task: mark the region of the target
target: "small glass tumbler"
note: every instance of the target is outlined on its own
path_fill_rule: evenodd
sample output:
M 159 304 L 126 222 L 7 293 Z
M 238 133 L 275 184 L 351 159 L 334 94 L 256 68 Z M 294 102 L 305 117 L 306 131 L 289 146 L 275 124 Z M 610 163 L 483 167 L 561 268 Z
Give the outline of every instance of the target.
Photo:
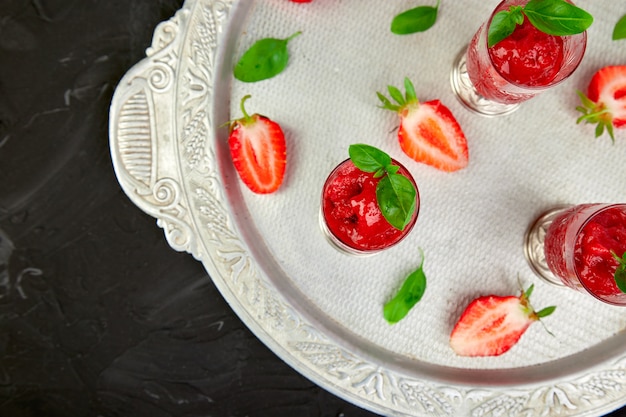
M 374 178 L 374 173 L 369 173 L 359 170 L 349 158 L 337 166 L 329 175 L 323 187 L 319 219 L 321 228 L 328 241 L 342 253 L 357 256 L 369 256 L 396 245 L 406 237 L 412 229 L 417 219 L 419 208 L 419 190 L 416 194 L 415 209 L 409 222 L 402 230 L 394 228 L 383 216 L 376 199 L 376 187 L 381 178 Z M 409 179 L 417 190 L 415 181 L 407 169 L 400 163 L 392 159 L 392 164 L 399 167 L 398 173 Z
M 621 258 L 626 252 L 626 204 L 582 204 L 580 205 L 555 207 L 542 215 L 531 225 L 526 234 L 524 247 L 526 258 L 532 270 L 540 277 L 550 283 L 569 287 L 581 292 L 589 294 L 606 303 L 626 306 L 626 295 L 616 285 L 614 275 L 619 263 L 614 256 Z
M 472 39 L 468 47 L 457 56 L 453 65 L 451 76 L 452 89 L 465 107 L 479 114 L 486 116 L 498 116 L 508 114 L 516 110 L 521 102 L 525 101 L 565 80 L 573 73 L 580 63 L 584 55 L 586 48 L 587 36 L 586 32 L 575 35 L 561 37 L 563 57 L 561 63 L 554 76 L 548 81 L 535 83 L 528 85 L 517 83 L 507 78 L 494 62 L 488 48 L 488 29 L 494 16 L 500 11 L 507 10 L 512 6 L 523 6 L 530 0 L 504 0 L 495 9 L 490 17 L 478 30 Z M 518 42 L 514 34 L 510 37 Z

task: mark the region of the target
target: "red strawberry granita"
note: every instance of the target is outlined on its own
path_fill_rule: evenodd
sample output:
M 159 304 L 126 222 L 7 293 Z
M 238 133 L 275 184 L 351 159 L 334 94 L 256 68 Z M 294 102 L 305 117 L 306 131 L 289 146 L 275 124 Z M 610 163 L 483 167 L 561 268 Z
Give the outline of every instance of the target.
M 348 158 L 333 170 L 323 186 L 321 218 L 322 227 L 331 241 L 339 248 L 349 253 L 362 255 L 371 254 L 390 247 L 401 241 L 412 229 L 417 218 L 420 197 L 416 193 L 416 208 L 407 226 L 402 230 L 396 229 L 385 219 L 377 203 L 376 190 L 380 178 L 375 178 L 373 173 L 369 173 L 359 170 Z M 416 188 L 414 180 L 406 168 L 393 159 L 392 163 L 400 168 L 398 172 L 408 178 Z
M 544 33 L 531 24 L 525 15 L 522 25 L 517 25 L 511 35 L 489 47 L 488 42 L 488 30 L 493 18 L 499 12 L 508 10 L 512 7 L 524 6 L 529 0 L 504 0 L 495 8 L 490 18 L 481 26 L 472 39 L 467 50 L 466 63 L 467 74 L 476 93 L 483 99 L 506 105 L 513 105 L 529 99 L 568 78 L 578 66 L 582 59 L 586 49 L 587 34 L 584 32 L 568 36 L 555 36 Z
M 563 38 L 546 34 L 535 28 L 526 17 L 523 22 L 510 36 L 488 49 L 491 61 L 500 75 L 511 83 L 532 87 L 540 87 L 549 84 L 556 76 L 563 63 Z
M 609 205 L 605 204 L 583 204 L 567 209 L 555 218 L 546 232 L 544 250 L 547 264 L 551 271 L 568 286 L 589 293 L 606 302 L 613 304 L 626 305 L 626 293 L 621 292 L 615 281 L 614 275 L 619 263 L 613 254 L 621 258 L 626 251 L 626 204 Z

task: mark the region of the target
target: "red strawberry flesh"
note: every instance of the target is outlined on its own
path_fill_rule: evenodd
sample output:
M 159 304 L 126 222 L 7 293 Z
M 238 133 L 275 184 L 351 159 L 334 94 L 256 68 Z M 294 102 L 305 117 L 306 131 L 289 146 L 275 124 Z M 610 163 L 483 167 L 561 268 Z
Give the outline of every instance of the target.
M 513 83 L 524 86 L 544 86 L 549 84 L 556 76 L 563 63 L 563 41 L 561 37 L 549 35 L 539 30 L 525 17 L 522 25 L 518 25 L 512 34 L 489 49 L 488 52 L 495 67 L 504 78 Z
M 422 162 L 444 171 L 454 171 L 464 168 L 468 162 L 468 149 L 466 139 L 462 130 L 450 110 L 438 100 L 434 100 L 409 107 L 401 113 L 401 125 L 398 135 L 401 148 L 409 157 L 417 161 Z
M 626 66 L 609 66 L 600 70 L 593 76 L 589 86 L 588 95 L 591 100 L 603 105 L 608 109 L 612 116 L 613 126 L 618 127 L 626 125 Z
M 243 104 L 248 95 L 242 101 L 242 109 L 244 113 L 244 118 L 232 122 L 231 131 L 228 142 L 233 163 L 242 181 L 253 192 L 262 194 L 275 192 L 282 183 L 286 168 L 286 147 L 284 134 L 280 126 L 268 118 L 257 114 L 248 117 L 243 108 Z
M 519 296 L 499 296 L 491 295 L 479 297 L 470 303 L 461 316 L 450 335 L 450 346 L 459 356 L 497 356 L 506 352 L 514 346 L 532 323 L 551 314 L 557 307 L 551 306 L 535 312 L 529 302 L 529 298 L 535 286 L 531 286 Z
M 451 172 L 466 167 L 469 159 L 467 141 L 461 128 L 451 111 L 438 100 L 434 100 L 422 103 L 418 101 L 413 84 L 405 77 L 405 96 L 396 87 L 388 86 L 389 92 L 396 104 L 382 94 L 378 93 L 379 98 L 383 104 L 382 108 L 396 112 L 400 119 L 400 127 L 398 133 L 398 137 L 401 148 L 405 154 L 416 161 L 429 165 L 441 170 Z

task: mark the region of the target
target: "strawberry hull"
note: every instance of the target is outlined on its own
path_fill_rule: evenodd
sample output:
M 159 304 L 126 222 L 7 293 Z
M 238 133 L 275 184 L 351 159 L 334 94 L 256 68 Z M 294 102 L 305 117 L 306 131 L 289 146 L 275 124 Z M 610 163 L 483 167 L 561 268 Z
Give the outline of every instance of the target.
M 468 305 L 451 333 L 450 344 L 453 350 L 461 356 L 498 356 L 506 352 L 518 342 L 533 320 L 521 305 L 520 298 L 513 296 L 504 297 L 492 295 L 478 298 Z
M 490 295 L 478 297 L 467 306 L 451 332 L 450 339 L 450 346 L 458 355 L 471 357 L 480 356 L 497 356 L 506 352 L 516 344 L 532 323 L 550 315 L 555 311 L 556 306 L 546 307 L 536 312 L 530 304 L 529 299 L 534 289 L 534 285 L 532 285 L 518 296 L 502 296 Z
M 583 122 L 596 125 L 595 136 L 599 138 L 606 130 L 613 141 L 615 138 L 613 128 L 626 128 L 626 65 L 613 65 L 601 68 L 594 74 L 589 83 L 586 96 L 580 91 L 581 105 L 576 109 L 583 114 L 578 118 L 577 123 Z
M 228 144 L 233 163 L 238 174 L 243 183 L 253 192 L 260 194 L 274 193 L 282 184 L 286 168 L 286 144 L 284 134 L 280 125 L 268 118 L 258 114 L 248 115 L 244 105 L 251 96 L 247 95 L 242 98 L 240 106 L 244 116 L 240 119 L 235 120 L 231 123 Z
M 626 305 L 626 294 L 621 292 L 615 282 L 614 275 L 619 263 L 613 256 L 612 252 L 621 257 L 626 251 L 626 204 L 611 205 L 603 204 L 583 204 L 567 209 L 554 219 L 546 233 L 544 249 L 547 264 L 551 271 L 566 285 L 582 292 L 586 292 L 607 303 L 618 305 Z
M 372 254 L 388 248 L 400 242 L 412 229 L 416 221 L 419 207 L 419 194 L 416 195 L 416 208 L 407 226 L 402 230 L 394 228 L 384 217 L 378 206 L 376 198 L 376 188 L 380 179 L 374 178 L 374 174 L 361 171 L 348 159 L 335 168 L 328 177 L 323 187 L 321 207 L 321 219 L 322 227 L 331 242 L 340 249 L 351 254 L 360 255 Z M 393 164 L 400 167 L 398 173 L 406 177 L 417 187 L 410 173 L 394 159 Z

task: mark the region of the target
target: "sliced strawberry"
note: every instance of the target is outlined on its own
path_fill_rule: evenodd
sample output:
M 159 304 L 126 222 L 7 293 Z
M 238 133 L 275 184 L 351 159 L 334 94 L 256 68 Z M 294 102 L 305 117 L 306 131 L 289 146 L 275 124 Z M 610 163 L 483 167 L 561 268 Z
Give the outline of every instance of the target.
M 582 105 L 576 108 L 583 114 L 578 118 L 577 123 L 584 122 L 586 123 L 597 124 L 595 135 L 597 137 L 601 136 L 605 130 L 614 141 L 614 128 L 619 128 L 626 127 L 626 65 L 620 66 L 609 66 L 602 68 L 595 73 L 590 81 L 586 95 L 579 91 L 578 94 L 580 97 Z
M 463 356 L 497 356 L 509 350 L 520 338 L 533 322 L 552 313 L 556 307 L 548 307 L 538 312 L 534 311 L 528 300 L 534 287 L 532 286 L 519 296 L 498 296 L 492 295 L 479 297 L 470 303 L 455 326 L 450 337 L 450 345 L 457 354 Z
M 397 104 L 393 104 L 390 100 L 381 93 L 376 93 L 383 104 L 381 107 L 398 113 L 400 118 L 400 127 L 398 133 L 398 137 L 401 149 L 411 158 L 418 162 L 424 163 L 444 171 L 455 171 L 466 167 L 469 159 L 467 141 L 461 128 L 451 111 L 438 100 L 419 103 L 413 85 L 407 77 L 404 82 L 406 92 L 404 96 L 396 87 L 389 86 L 388 91 Z
M 248 115 L 243 104 L 251 96 L 247 95 L 241 99 L 241 110 L 245 117 L 233 121 L 230 126 L 230 134 L 228 142 L 234 165 L 241 179 L 251 191 L 261 194 L 271 193 L 277 190 L 283 181 L 286 168 L 286 145 L 283 131 L 279 125 L 268 118 L 258 114 Z

